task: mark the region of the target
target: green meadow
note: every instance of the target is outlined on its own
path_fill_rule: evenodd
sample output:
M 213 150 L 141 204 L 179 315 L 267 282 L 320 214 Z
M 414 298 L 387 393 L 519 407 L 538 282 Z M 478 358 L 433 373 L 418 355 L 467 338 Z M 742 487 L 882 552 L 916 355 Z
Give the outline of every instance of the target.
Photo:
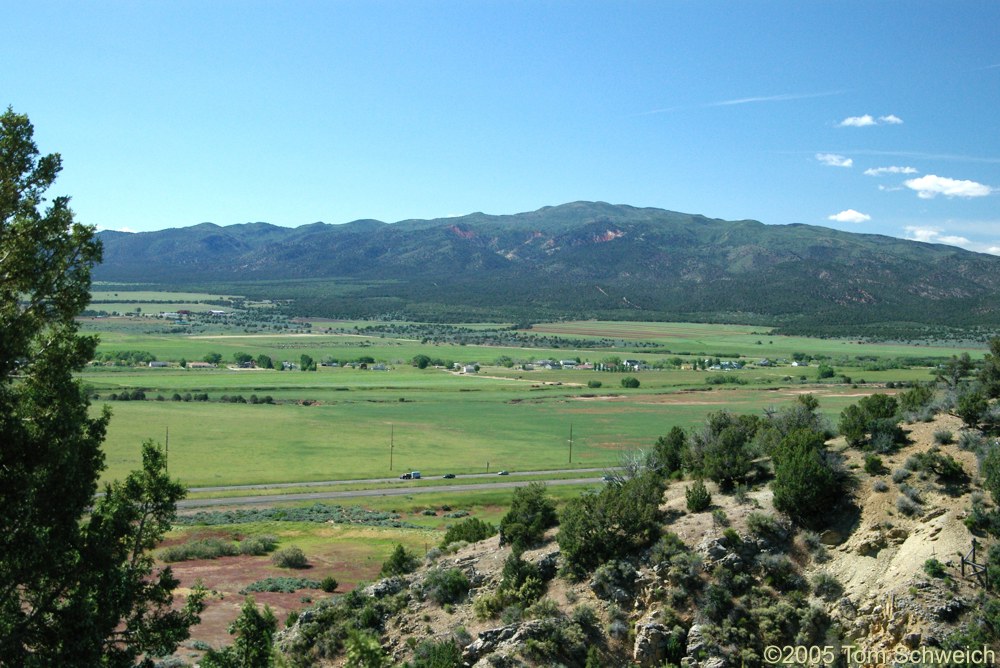
M 119 329 L 113 319 L 88 321 L 88 329 L 100 335 L 100 352 L 142 350 L 172 364 L 169 368 L 89 367 L 80 376 L 91 394 L 95 413 L 106 403 L 114 411 L 106 442 L 107 479 L 120 478 L 139 465 L 140 445 L 146 438 L 169 443 L 170 471 L 189 486 L 344 480 L 391 476 L 413 469 L 432 474 L 520 470 L 615 466 L 623 452 L 648 447 L 673 426 L 695 427 L 713 410 L 757 414 L 786 404 L 805 391 L 818 395 L 822 411 L 834 421 L 844 407 L 890 382 L 931 380 L 930 367 L 865 369 L 859 359 L 882 361 L 904 358 L 946 358 L 967 349 L 770 336 L 762 328 L 698 324 L 569 322 L 536 325 L 531 332 L 573 340 L 591 337 L 652 342 L 671 352 L 613 354 L 652 363 L 684 352 L 683 366 L 625 374 L 580 370 L 524 370 L 495 365 L 501 356 L 520 361 L 577 358 L 598 362 L 612 353 L 601 348 L 524 348 L 422 343 L 411 339 L 341 334 L 226 334 L 188 335 L 142 332 L 138 322 Z M 197 361 L 214 352 L 229 364 L 239 352 L 298 363 L 300 355 L 347 360 L 369 357 L 387 365 L 387 371 L 321 367 L 317 372 L 179 368 L 179 360 Z M 689 366 L 696 356 L 737 355 L 752 363 L 767 358 L 786 360 L 778 367 L 752 366 L 736 372 L 696 371 Z M 481 364 L 478 374 L 457 374 L 442 368 L 417 369 L 408 362 L 419 353 L 438 360 Z M 838 376 L 819 382 L 816 365 L 793 368 L 787 361 L 796 352 L 827 357 Z M 111 401 L 113 393 L 144 391 L 145 401 Z M 640 378 L 640 388 L 623 390 L 620 381 L 628 374 Z M 224 403 L 222 398 L 237 396 L 249 402 L 269 397 L 273 404 Z M 708 385 L 721 375 L 740 379 L 742 384 Z M 201 393 L 208 394 L 208 402 L 173 400 Z M 975 358 L 984 350 L 969 350 Z

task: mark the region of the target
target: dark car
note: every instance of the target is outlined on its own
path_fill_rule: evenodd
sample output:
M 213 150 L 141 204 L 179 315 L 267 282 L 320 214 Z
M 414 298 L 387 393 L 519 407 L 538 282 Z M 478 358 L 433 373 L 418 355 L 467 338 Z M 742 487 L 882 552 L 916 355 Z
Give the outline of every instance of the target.
M 505 476 L 509 475 L 509 472 L 505 470 L 502 470 L 498 472 L 497 475 L 501 476 Z
M 404 473 L 399 476 L 399 479 L 404 480 L 408 480 L 412 479 L 412 474 L 408 472 Z
M 455 474 L 451 473 L 447 473 L 442 476 L 442 478 L 447 479 L 452 479 L 456 477 Z

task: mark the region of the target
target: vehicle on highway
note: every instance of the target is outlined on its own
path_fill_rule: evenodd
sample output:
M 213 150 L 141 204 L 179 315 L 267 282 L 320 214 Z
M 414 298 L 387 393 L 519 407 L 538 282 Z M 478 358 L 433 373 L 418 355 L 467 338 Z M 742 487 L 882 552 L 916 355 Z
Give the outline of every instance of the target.
M 402 480 L 407 480 L 412 479 L 413 475 L 409 472 L 408 472 L 401 474 L 398 478 Z
M 451 473 L 447 473 L 442 476 L 443 479 L 453 479 L 456 477 L 455 474 Z
M 497 475 L 501 476 L 505 476 L 509 475 L 509 472 L 505 470 L 502 470 L 498 472 Z

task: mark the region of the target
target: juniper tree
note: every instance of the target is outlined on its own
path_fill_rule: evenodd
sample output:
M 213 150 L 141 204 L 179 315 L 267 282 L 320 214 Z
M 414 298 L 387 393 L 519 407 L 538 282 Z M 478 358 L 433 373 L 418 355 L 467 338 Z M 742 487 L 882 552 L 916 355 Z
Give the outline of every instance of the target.
M 92 417 L 88 399 L 74 373 L 94 358 L 97 338 L 80 335 L 74 318 L 88 305 L 91 267 L 102 259 L 94 228 L 76 223 L 67 197 L 44 198 L 62 166 L 59 154 L 39 156 L 28 117 L 9 109 L 0 116 L 0 666 L 131 666 L 144 652 L 170 653 L 198 615 L 201 596 L 193 596 L 183 614 L 169 615 L 173 581 L 169 572 L 154 574 L 146 553 L 171 517 L 181 491 L 167 480 L 163 464 L 151 446 L 144 453 L 144 471 L 111 488 L 91 512 L 105 458 L 100 448 L 111 415 L 107 408 Z

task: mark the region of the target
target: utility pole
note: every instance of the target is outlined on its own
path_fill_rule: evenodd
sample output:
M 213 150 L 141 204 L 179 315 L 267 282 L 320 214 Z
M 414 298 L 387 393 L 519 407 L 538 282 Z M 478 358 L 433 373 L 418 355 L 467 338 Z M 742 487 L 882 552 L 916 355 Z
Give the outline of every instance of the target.
M 164 462 L 166 471 L 169 472 L 168 464 L 169 466 L 169 426 L 166 427 L 165 444 L 165 458 Z
M 390 471 L 394 470 L 393 469 L 393 458 L 394 436 L 394 424 L 390 422 Z
M 573 426 L 570 422 L 569 437 L 569 462 L 571 465 L 572 461 L 573 439 Z

